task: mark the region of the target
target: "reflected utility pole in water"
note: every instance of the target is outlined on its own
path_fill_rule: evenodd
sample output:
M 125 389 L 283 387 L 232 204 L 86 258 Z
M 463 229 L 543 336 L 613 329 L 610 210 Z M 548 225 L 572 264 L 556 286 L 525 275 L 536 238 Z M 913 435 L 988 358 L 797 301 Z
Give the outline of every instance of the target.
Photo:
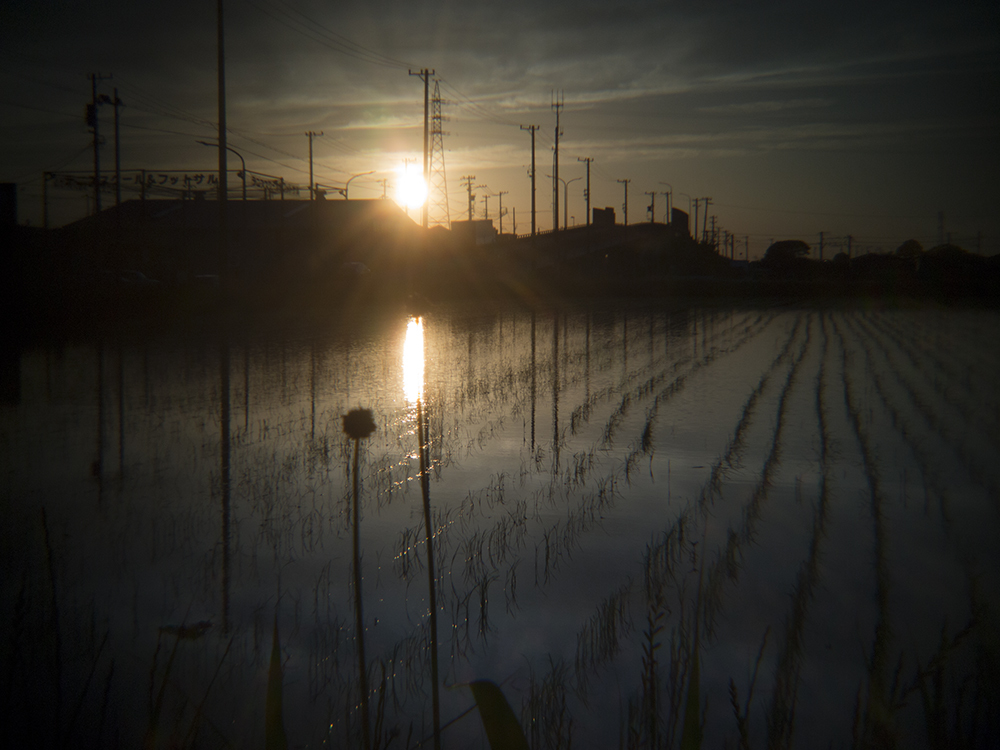
M 220 455 L 222 510 L 222 536 L 223 548 L 222 571 L 223 595 L 222 609 L 223 632 L 227 634 L 229 627 L 229 566 L 230 544 L 230 357 L 227 331 L 223 328 L 220 343 L 220 383 L 221 387 L 220 422 Z M 217 81 L 218 113 L 218 201 L 219 205 L 218 224 L 219 241 L 218 252 L 218 265 L 222 292 L 225 299 L 229 286 L 228 270 L 227 173 L 227 157 L 228 153 L 226 117 L 224 27 L 224 0 L 217 0 Z
M 421 318 L 411 318 L 408 323 L 403 350 L 403 383 L 406 402 L 415 404 L 418 442 L 419 476 L 423 506 L 428 583 L 431 668 L 434 744 L 435 750 L 441 750 L 437 620 L 436 578 L 433 541 L 432 518 L 429 493 L 429 418 L 425 412 L 423 403 L 425 388 L 424 380 L 425 362 L 423 324 Z M 469 343 L 471 354 L 471 333 Z
M 440 750 L 441 744 L 439 681 L 437 622 L 436 580 L 434 560 L 433 535 L 429 494 L 428 457 L 429 422 L 422 408 L 422 396 L 417 396 L 417 412 L 419 452 L 419 465 L 423 505 L 428 575 L 431 673 L 432 683 L 432 700 L 434 743 L 435 750 Z
M 365 750 L 371 750 L 371 738 L 369 711 L 369 697 L 365 651 L 362 600 L 362 584 L 359 530 L 359 506 L 360 502 L 359 483 L 359 450 L 360 440 L 368 437 L 376 430 L 371 411 L 366 409 L 355 409 L 343 416 L 343 430 L 354 443 L 353 470 L 353 506 L 352 511 L 353 571 L 356 637 L 358 646 L 359 674 L 359 686 L 363 740 Z
M 231 501 L 231 459 L 230 402 L 230 354 L 226 331 L 222 330 L 219 349 L 220 403 L 220 455 L 222 548 L 222 621 L 223 633 L 229 633 L 229 588 Z
M 119 476 L 120 480 L 124 478 L 124 453 L 125 411 L 124 386 L 124 375 L 123 348 L 119 345 L 118 350 L 118 381 L 117 385 L 118 395 L 118 440 Z
M 534 453 L 535 443 L 536 400 L 536 316 L 534 312 L 531 313 L 531 425 L 530 442 L 532 453 Z
M 97 347 L 97 442 L 97 458 L 91 468 L 92 474 L 96 477 L 98 484 L 98 506 L 102 501 L 103 497 L 104 437 L 105 430 L 104 415 L 104 346 L 102 340 Z
M 558 415 L 559 397 L 559 360 L 558 356 L 559 350 L 559 317 L 556 313 L 553 322 L 553 373 L 552 382 L 553 404 L 553 482 L 558 475 L 559 471 L 559 419 Z

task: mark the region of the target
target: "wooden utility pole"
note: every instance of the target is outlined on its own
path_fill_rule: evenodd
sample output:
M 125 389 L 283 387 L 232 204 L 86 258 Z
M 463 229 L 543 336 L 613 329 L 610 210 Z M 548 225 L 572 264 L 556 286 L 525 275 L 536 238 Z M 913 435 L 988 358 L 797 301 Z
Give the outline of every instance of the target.
M 650 216 L 650 223 L 654 223 L 655 219 L 655 195 L 658 194 L 654 191 L 646 191 L 645 194 L 651 196 L 651 201 L 650 205 L 648 209 Z
M 503 198 L 503 195 L 508 194 L 509 191 L 499 191 L 497 195 L 499 199 L 499 209 L 498 213 L 499 221 L 499 233 L 502 239 L 503 231 L 503 217 L 504 215 L 502 202 Z
M 420 77 L 424 83 L 424 117 L 423 140 L 423 178 L 425 186 L 429 186 L 429 78 L 435 74 L 435 70 L 430 70 L 425 68 L 415 73 L 410 69 L 409 75 Z M 422 227 L 428 228 L 428 208 L 429 200 L 425 199 L 422 212 Z
M 313 155 L 313 139 L 316 137 L 324 136 L 322 131 L 318 133 L 312 131 L 308 131 L 304 134 L 307 136 L 309 144 L 309 174 L 310 178 L 309 189 L 309 200 L 315 200 L 314 164 Z
M 121 170 L 120 147 L 120 133 L 119 110 L 123 104 L 119 98 L 117 87 L 113 92 L 114 120 L 115 152 L 116 198 L 116 206 L 120 205 L 121 201 Z
M 591 206 L 590 183 L 590 165 L 594 158 L 586 157 L 578 157 L 578 161 L 585 162 L 586 164 L 586 188 L 585 193 L 587 218 L 586 219 L 586 225 L 590 227 L 591 221 Z
M 227 202 L 228 189 L 227 176 L 227 158 L 228 154 L 226 110 L 224 28 L 223 0 L 217 0 L 217 86 L 218 128 L 218 157 L 219 253 L 218 265 L 220 280 L 226 289 L 228 285 L 228 225 Z M 224 479 L 224 494 L 228 495 L 229 490 L 228 485 L 229 480 L 227 463 Z M 224 633 L 228 627 L 228 614 L 224 619 Z
M 540 127 L 536 125 L 531 125 L 527 126 L 521 125 L 519 129 L 529 131 L 531 136 L 531 168 L 530 172 L 531 182 L 531 220 L 532 226 L 531 233 L 533 237 L 536 233 L 536 170 L 535 147 L 535 133 Z
M 473 182 L 476 178 L 475 175 L 466 175 L 461 178 L 462 182 L 464 182 L 467 188 L 468 198 L 468 219 L 471 223 L 473 219 L 473 215 L 474 201 L 475 197 L 472 192 L 473 186 Z
M 624 219 L 624 226 L 628 226 L 628 184 L 632 181 L 629 179 L 618 179 L 617 182 L 624 185 L 624 201 L 623 205 Z
M 554 93 L 551 106 L 556 113 L 555 137 L 553 171 L 553 232 L 558 231 L 559 225 L 558 219 L 559 205 L 559 139 L 562 132 L 560 126 L 560 112 L 564 105 L 563 95 Z
M 708 229 L 709 209 L 712 199 L 711 197 L 705 197 L 702 199 L 704 208 L 703 215 L 703 227 L 702 242 L 705 243 L 708 239 Z
M 94 191 L 95 207 L 95 214 L 101 212 L 100 179 L 100 153 L 99 118 L 98 109 L 100 104 L 109 103 L 110 99 L 105 95 L 97 96 L 97 82 L 104 80 L 109 80 L 111 76 L 103 76 L 99 73 L 95 74 L 91 73 L 90 77 L 92 84 L 92 102 L 87 108 L 87 124 L 92 128 L 93 134 Z

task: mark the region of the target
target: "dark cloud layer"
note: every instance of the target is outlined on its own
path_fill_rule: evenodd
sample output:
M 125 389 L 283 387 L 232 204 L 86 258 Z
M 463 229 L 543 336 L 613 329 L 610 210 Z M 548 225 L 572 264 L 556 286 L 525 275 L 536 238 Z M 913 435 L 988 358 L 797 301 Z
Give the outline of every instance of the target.
M 668 181 L 678 194 L 714 196 L 722 225 L 757 238 L 831 231 L 866 236 L 884 244 L 913 235 L 932 241 L 940 209 L 971 248 L 978 231 L 986 236 L 985 251 L 1000 252 L 996 180 L 1000 74 L 1000 11 L 995 3 L 867 2 L 808 4 L 797 2 L 573 2 L 331 2 L 315 0 L 231 0 L 226 4 L 229 107 L 233 139 L 258 169 L 298 181 L 305 166 L 305 129 L 325 131 L 316 148 L 327 181 L 372 168 L 387 176 L 420 148 L 422 86 L 406 67 L 430 67 L 446 82 L 449 181 L 470 170 L 527 214 L 527 139 L 517 124 L 541 124 L 539 161 L 547 164 L 554 118 L 549 106 L 553 90 L 564 91 L 565 174 L 583 172 L 577 156 L 594 157 L 594 201 L 620 205 L 618 178 L 631 178 L 635 195 Z M 24 216 L 33 215 L 39 174 L 70 158 L 72 167 L 87 168 L 87 132 L 81 120 L 91 72 L 112 73 L 128 110 L 128 163 L 187 164 L 207 158 L 194 139 L 210 136 L 215 114 L 215 4 L 190 0 L 162 3 L 7 0 L 0 8 L 3 151 L 1 179 L 23 182 Z M 575 214 L 583 219 L 582 198 L 570 195 Z M 643 216 L 641 201 L 630 205 L 630 216 Z M 454 190 L 455 215 L 465 204 Z M 376 186 L 356 183 L 359 196 Z

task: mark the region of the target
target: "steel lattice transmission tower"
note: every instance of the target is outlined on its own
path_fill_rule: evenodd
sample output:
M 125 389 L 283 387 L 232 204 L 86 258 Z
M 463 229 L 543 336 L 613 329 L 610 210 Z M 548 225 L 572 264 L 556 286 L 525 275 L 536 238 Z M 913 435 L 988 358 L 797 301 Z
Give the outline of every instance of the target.
M 446 181 L 443 138 L 446 134 L 442 128 L 443 120 L 439 81 L 435 78 L 433 96 L 431 100 L 431 118 L 430 133 L 431 139 L 429 160 L 428 203 L 430 210 L 429 225 L 450 227 L 450 213 Z

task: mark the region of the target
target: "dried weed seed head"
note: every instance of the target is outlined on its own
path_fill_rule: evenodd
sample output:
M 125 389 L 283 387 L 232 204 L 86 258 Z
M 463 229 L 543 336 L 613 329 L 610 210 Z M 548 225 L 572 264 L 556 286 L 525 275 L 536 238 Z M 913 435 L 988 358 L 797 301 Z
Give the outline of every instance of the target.
M 376 428 L 373 417 L 372 411 L 368 409 L 357 408 L 350 411 L 345 415 L 343 415 L 343 431 L 352 439 L 358 440 L 366 438 L 373 434 Z

